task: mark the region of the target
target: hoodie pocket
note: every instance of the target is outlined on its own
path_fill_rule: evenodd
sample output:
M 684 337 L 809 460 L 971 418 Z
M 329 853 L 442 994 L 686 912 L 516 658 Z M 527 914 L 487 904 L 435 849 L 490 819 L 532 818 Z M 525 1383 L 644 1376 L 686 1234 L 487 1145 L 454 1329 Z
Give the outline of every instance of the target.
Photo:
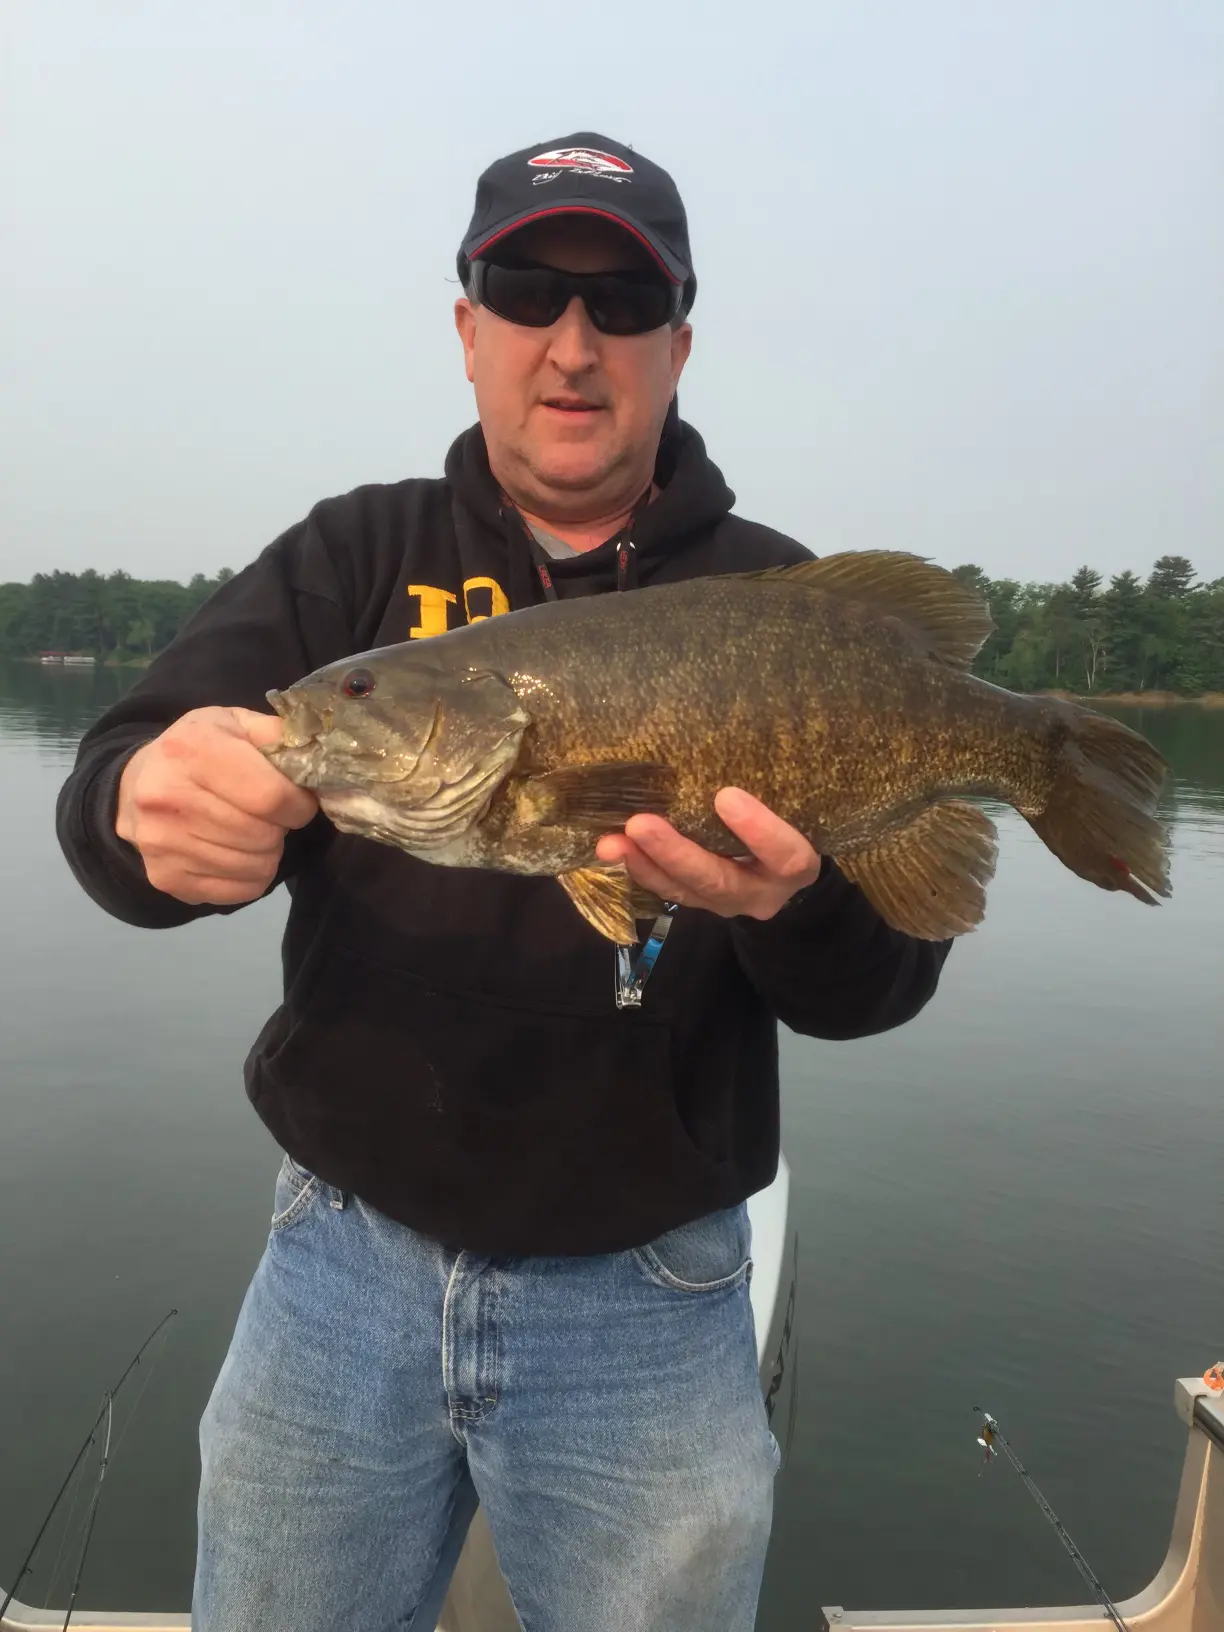
M 500 1252 L 620 1250 L 628 1239 L 649 1240 L 680 1217 L 726 1205 L 726 1170 L 696 1145 L 678 1114 L 673 1093 L 670 1034 L 666 1022 L 614 1008 L 610 989 L 607 1015 L 586 1014 L 441 987 L 420 974 L 334 947 L 312 983 L 311 996 L 257 1064 L 253 1089 L 258 1110 L 273 1132 L 312 1171 L 396 1217 L 455 1245 Z

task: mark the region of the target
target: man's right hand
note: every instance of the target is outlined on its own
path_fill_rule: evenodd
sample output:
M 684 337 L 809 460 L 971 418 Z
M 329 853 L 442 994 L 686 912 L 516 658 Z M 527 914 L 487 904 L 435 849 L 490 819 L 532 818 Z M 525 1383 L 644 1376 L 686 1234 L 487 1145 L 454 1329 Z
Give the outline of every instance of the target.
M 234 905 L 256 900 L 271 884 L 279 867 L 286 831 L 304 827 L 319 810 L 317 799 L 285 778 L 258 749 L 279 740 L 282 724 L 280 718 L 240 708 L 210 707 L 190 711 L 132 756 L 121 776 L 116 821 L 116 834 L 139 850 L 151 885 L 187 904 Z

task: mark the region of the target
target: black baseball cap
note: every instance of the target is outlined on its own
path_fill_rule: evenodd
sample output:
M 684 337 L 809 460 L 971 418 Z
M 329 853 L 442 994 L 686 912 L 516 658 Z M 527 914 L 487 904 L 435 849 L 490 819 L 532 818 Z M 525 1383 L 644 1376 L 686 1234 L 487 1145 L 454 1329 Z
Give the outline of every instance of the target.
M 538 143 L 493 162 L 477 182 L 474 213 L 456 259 L 459 275 L 466 288 L 469 264 L 526 223 L 554 215 L 579 213 L 596 215 L 617 222 L 642 243 L 669 279 L 684 286 L 683 311 L 691 309 L 696 291 L 685 210 L 675 183 L 667 172 L 632 149 L 595 132 L 580 132 L 555 140 Z

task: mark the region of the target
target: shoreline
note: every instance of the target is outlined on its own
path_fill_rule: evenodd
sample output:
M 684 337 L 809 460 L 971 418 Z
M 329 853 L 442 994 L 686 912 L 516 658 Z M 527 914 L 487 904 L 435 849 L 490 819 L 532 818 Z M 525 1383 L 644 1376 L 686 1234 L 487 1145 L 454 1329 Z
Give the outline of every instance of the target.
M 59 661 L 44 663 L 39 656 L 27 654 L 0 654 L 3 660 L 29 664 L 34 666 L 52 668 L 70 668 L 83 671 L 89 669 L 144 669 L 150 666 L 153 657 L 133 657 L 121 660 L 95 658 L 91 664 L 79 663 L 70 663 L 66 665 Z M 85 657 L 91 654 L 72 654 Z
M 1184 695 L 1168 691 L 1097 693 L 1082 694 L 1060 689 L 1045 689 L 1028 695 L 1053 697 L 1087 706 L 1102 704 L 1141 708 L 1165 708 L 1183 706 L 1194 706 L 1211 709 L 1224 709 L 1224 692 L 1211 691 L 1195 695 Z
M 1079 693 L 1067 689 L 1045 688 L 1028 693 L 1016 691 L 1016 695 L 1058 698 L 1085 706 L 1104 704 L 1137 708 L 1161 708 L 1191 706 L 1213 709 L 1224 709 L 1224 691 L 1210 691 L 1195 695 L 1185 695 L 1167 691 Z M 118 661 L 111 659 L 96 659 L 93 665 L 67 665 L 79 671 L 89 668 L 128 669 L 147 669 L 153 657 L 134 656 Z M 8 660 L 39 666 L 58 668 L 65 665 L 53 663 L 44 666 L 38 656 L 12 654 Z

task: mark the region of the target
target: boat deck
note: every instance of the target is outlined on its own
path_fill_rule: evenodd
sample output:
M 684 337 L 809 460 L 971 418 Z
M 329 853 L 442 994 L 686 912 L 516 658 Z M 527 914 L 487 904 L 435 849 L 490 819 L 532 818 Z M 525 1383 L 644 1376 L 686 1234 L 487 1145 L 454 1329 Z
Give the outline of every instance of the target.
M 1169 1550 L 1155 1579 L 1136 1596 L 1115 1606 L 1130 1632 L 1224 1632 L 1224 1397 L 1199 1379 L 1180 1379 L 1175 1387 L 1175 1409 L 1190 1430 Z M 827 1606 L 812 1632 L 1001 1632 L 1005 1629 L 1040 1628 L 1042 1632 L 1097 1632 L 1110 1621 L 1100 1604 L 1041 1608 L 946 1611 L 876 1612 Z

